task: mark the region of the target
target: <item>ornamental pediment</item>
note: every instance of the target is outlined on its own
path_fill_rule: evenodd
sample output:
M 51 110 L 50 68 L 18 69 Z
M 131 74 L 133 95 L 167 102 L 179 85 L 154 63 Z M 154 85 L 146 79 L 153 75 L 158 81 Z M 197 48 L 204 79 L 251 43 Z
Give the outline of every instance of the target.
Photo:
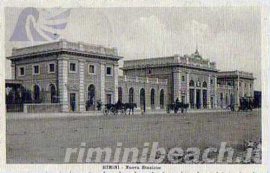
M 73 84 L 66 84 L 67 89 L 73 91 L 78 91 L 79 89 L 79 87 L 77 85 Z

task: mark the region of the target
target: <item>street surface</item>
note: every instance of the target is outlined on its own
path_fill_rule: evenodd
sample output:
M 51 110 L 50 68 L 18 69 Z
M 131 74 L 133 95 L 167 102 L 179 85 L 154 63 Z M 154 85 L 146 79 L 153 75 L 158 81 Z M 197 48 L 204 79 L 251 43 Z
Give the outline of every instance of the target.
M 7 163 L 64 163 L 66 148 L 80 148 L 81 143 L 86 143 L 86 148 L 107 147 L 116 148 L 117 142 L 121 142 L 122 146 L 131 148 L 134 147 L 143 148 L 145 142 L 149 142 L 151 147 L 153 142 L 159 142 L 159 146 L 168 149 L 175 147 L 180 147 L 184 149 L 190 147 L 197 147 L 203 150 L 208 147 L 220 147 L 221 142 L 227 142 L 229 146 L 233 148 L 238 152 L 243 152 L 243 142 L 246 140 L 259 141 L 261 137 L 261 110 L 253 110 L 253 112 L 213 112 L 197 113 L 175 114 L 154 114 L 118 116 L 79 116 L 71 116 L 67 117 L 50 114 L 49 118 L 42 117 L 38 118 L 7 119 Z M 77 157 L 72 155 L 71 162 L 76 163 Z

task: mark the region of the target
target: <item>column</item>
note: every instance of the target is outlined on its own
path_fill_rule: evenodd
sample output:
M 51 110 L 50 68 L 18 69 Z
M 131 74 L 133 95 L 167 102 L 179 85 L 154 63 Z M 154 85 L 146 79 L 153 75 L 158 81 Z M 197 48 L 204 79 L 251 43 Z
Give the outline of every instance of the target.
M 181 91 L 180 93 L 181 85 L 181 74 L 180 70 L 176 69 L 173 73 L 173 88 L 174 86 L 173 90 L 174 98 L 173 96 L 174 100 L 174 101 L 178 98 L 180 101 L 181 97 Z
M 85 104 L 85 91 L 84 87 L 85 87 L 84 79 L 85 75 L 84 77 L 85 72 L 84 74 L 85 66 L 85 60 L 79 59 L 79 110 L 80 112 L 84 112 L 86 111 Z
M 105 96 L 105 64 L 101 63 L 101 67 L 100 70 L 101 68 L 100 75 L 100 86 L 101 100 L 102 104 L 105 104 L 106 103 Z
M 195 108 L 197 108 L 197 103 L 196 105 L 197 99 L 197 89 L 198 88 L 194 87 L 194 96 L 193 103 Z M 195 85 L 196 87 L 196 82 Z
M 201 87 L 200 92 L 200 108 L 203 108 L 203 89 Z
M 114 103 L 117 103 L 118 99 L 118 65 L 114 65 L 114 75 L 113 73 L 114 77 Z
M 16 67 L 15 63 L 12 62 L 11 65 L 11 79 L 16 79 Z M 26 70 L 26 69 L 25 68 L 25 70 Z
M 215 74 L 214 83 L 214 91 L 215 89 L 214 98 L 214 106 L 216 109 L 218 105 L 217 104 L 217 77 Z
M 235 102 L 236 106 L 234 107 L 238 107 L 239 105 L 239 94 L 240 90 L 239 81 L 239 76 L 238 79 L 235 83 L 234 92 L 235 90 Z
M 160 109 L 160 90 L 158 86 L 156 89 L 155 87 L 155 109 L 158 109 L 156 110 Z M 157 77 L 157 81 L 158 83 L 158 79 Z M 179 99 L 181 99 L 180 97 Z
M 211 78 L 209 74 L 208 78 L 207 89 L 207 108 L 209 108 L 210 110 L 211 106 Z
M 58 60 L 58 72 L 59 90 L 59 94 L 61 107 L 61 111 L 64 112 L 68 112 L 69 110 L 68 97 L 68 93 L 67 86 L 66 86 L 68 82 L 68 58 L 64 57 L 60 57 Z
M 190 107 L 190 97 L 189 84 L 189 74 L 187 71 L 186 76 L 186 100 L 189 105 L 189 109 Z

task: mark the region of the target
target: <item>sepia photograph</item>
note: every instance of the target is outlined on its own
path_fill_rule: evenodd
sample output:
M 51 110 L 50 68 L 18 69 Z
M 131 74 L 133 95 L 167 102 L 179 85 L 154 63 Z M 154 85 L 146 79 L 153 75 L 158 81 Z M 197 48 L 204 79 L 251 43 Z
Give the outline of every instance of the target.
M 5 130 L 6 164 L 74 164 L 103 164 L 103 170 L 160 170 L 163 164 L 191 164 L 203 165 L 216 164 L 227 165 L 262 164 L 263 122 L 262 111 L 262 67 L 262 19 L 262 8 L 258 6 L 180 7 L 111 7 L 107 8 L 77 7 L 72 8 L 27 6 L 27 7 L 4 7 L 5 29 L 5 57 L 2 62 L 5 73 Z

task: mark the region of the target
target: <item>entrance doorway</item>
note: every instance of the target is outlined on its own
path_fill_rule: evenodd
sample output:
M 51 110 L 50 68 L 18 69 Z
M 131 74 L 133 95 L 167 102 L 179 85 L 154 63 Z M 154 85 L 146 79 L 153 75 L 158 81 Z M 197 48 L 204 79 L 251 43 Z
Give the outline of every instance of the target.
M 146 110 L 145 99 L 145 90 L 142 88 L 140 91 L 140 107 L 142 111 L 143 109 L 144 113 L 146 111 L 145 108 Z
M 203 108 L 207 108 L 207 90 L 203 90 Z
M 194 92 L 195 94 L 194 89 L 190 89 L 189 93 L 190 91 L 189 95 L 190 93 L 190 107 L 193 108 L 195 107 L 194 102 Z
M 76 110 L 76 94 L 74 93 L 70 93 L 70 105 L 71 111 L 75 112 Z
M 201 95 L 201 90 L 198 90 L 197 88 L 196 93 L 196 108 L 199 109 L 200 109 L 201 105 L 201 97 L 200 93 Z
M 214 108 L 214 99 L 215 98 L 211 97 L 211 108 Z

